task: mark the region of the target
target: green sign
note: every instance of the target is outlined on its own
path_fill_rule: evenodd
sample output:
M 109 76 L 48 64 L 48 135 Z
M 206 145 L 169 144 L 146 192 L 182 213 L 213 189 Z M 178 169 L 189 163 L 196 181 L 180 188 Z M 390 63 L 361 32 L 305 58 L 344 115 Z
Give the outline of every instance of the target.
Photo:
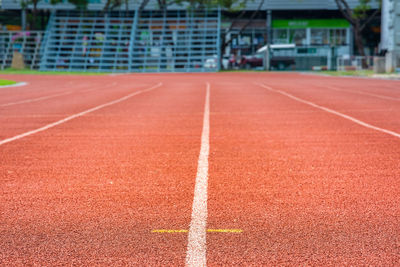
M 301 28 L 349 28 L 350 24 L 347 20 L 343 19 L 311 19 L 307 20 L 273 20 L 272 24 L 272 28 L 298 29 Z

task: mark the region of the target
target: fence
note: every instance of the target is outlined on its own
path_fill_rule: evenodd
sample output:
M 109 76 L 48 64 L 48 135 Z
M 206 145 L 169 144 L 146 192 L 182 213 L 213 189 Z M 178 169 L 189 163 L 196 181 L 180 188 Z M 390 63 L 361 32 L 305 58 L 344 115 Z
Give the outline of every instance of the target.
M 40 47 L 42 43 L 44 32 L 42 31 L 0 31 L 0 69 L 3 69 L 11 67 L 13 52 L 16 51 L 20 52 L 24 57 L 25 65 L 32 69 L 38 69 L 40 60 Z
M 337 70 L 339 71 L 343 71 L 356 70 L 358 71 L 372 68 L 374 64 L 374 61 L 372 56 L 364 56 L 366 57 L 360 56 L 344 56 L 340 57 L 337 57 Z

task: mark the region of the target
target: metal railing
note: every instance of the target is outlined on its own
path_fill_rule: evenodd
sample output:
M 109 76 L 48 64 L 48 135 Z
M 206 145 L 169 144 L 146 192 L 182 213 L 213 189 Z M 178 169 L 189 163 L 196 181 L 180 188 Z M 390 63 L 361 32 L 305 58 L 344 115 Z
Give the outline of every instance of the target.
M 158 11 L 143 11 L 139 18 L 136 12 L 112 14 L 100 14 L 87 12 L 83 13 L 59 11 L 52 15 L 48 26 L 40 70 L 50 70 L 69 71 L 78 70 L 121 72 L 193 72 L 216 71 L 218 67 L 208 68 L 205 64 L 206 60 L 219 55 L 219 37 L 220 11 L 202 11 L 190 12 L 186 10 L 164 12 Z
M 130 13 L 124 17 L 122 16 L 117 17 L 106 14 L 102 16 L 91 16 L 90 13 L 74 13 L 58 12 L 52 18 L 47 31 L 47 37 L 40 68 L 42 70 L 65 71 L 92 71 L 96 72 L 127 71 L 129 68 L 129 54 L 128 50 L 131 33 L 133 29 L 133 24 L 134 18 L 129 16 L 133 14 Z
M 372 68 L 374 64 L 374 61 L 372 56 L 340 56 L 342 57 L 337 57 L 337 70 L 340 71 L 356 70 L 358 71 Z
M 41 44 L 43 43 L 44 31 L 0 31 L 0 69 L 3 69 L 11 67 L 12 60 L 14 51 L 20 52 L 23 55 L 25 64 L 28 68 L 33 69 L 38 69 L 40 60 L 40 52 Z

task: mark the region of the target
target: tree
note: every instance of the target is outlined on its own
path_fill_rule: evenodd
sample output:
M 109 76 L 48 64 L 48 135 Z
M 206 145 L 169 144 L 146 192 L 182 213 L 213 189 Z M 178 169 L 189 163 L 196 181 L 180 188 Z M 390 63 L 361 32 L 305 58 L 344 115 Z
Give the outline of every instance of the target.
M 30 23 L 31 27 L 29 28 L 32 30 L 36 30 L 36 26 L 38 11 L 37 5 L 42 0 L 20 0 L 20 5 L 23 12 L 24 12 L 28 9 L 31 4 L 32 6 L 32 18 Z M 86 9 L 86 8 L 88 4 L 89 0 L 68 0 L 68 2 L 74 5 L 79 9 Z M 61 3 L 63 3 L 63 0 L 50 0 L 50 4 L 55 5 Z
M 87 6 L 89 2 L 89 0 L 68 0 L 68 2 L 74 5 L 75 5 L 76 8 L 82 10 L 86 10 L 87 8 Z M 53 4 L 62 3 L 62 0 L 51 0 L 52 5 Z
M 123 2 L 122 0 L 107 0 L 107 1 L 104 6 L 103 11 L 105 12 L 110 11 L 116 8 L 121 6 Z
M 352 9 L 349 5 L 347 0 L 335 0 L 336 3 L 340 11 L 343 15 L 346 20 L 348 20 L 353 27 L 355 44 L 357 48 L 358 52 L 361 56 L 365 56 L 364 45 L 362 39 L 362 33 L 365 28 L 375 17 L 380 11 L 380 7 L 371 13 L 372 8 L 371 8 L 370 4 L 374 2 L 378 3 L 381 8 L 381 0 L 359 0 L 359 5 Z M 364 67 L 366 67 L 366 62 L 363 62 Z

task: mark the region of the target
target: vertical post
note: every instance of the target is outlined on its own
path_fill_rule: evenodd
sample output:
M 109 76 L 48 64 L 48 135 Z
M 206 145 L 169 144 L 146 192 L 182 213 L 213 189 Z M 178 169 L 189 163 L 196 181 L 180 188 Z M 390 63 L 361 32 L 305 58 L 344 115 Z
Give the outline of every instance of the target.
M 159 55 L 157 68 L 157 72 L 160 72 L 163 66 L 164 66 L 166 70 L 167 66 L 167 62 L 166 49 L 167 45 L 165 43 L 165 31 L 167 27 L 167 11 L 166 7 L 164 7 L 162 13 L 163 18 L 162 25 L 160 40 Z
M 26 29 L 26 8 L 24 8 L 26 7 L 22 8 L 21 13 L 21 22 L 22 30 L 25 31 Z
M 333 49 L 331 46 L 328 50 L 327 57 L 327 66 L 328 70 L 332 70 L 332 53 Z
M 221 50 L 221 15 L 221 9 L 219 5 L 218 10 L 218 23 L 217 28 L 218 26 L 217 33 L 217 53 L 218 57 L 217 63 L 218 61 L 217 70 L 220 71 L 221 69 L 221 63 L 222 59 Z
M 190 36 L 186 37 L 186 42 L 188 49 L 188 55 L 186 63 L 186 72 L 190 72 L 193 67 L 191 63 L 192 63 L 192 57 L 191 59 L 192 49 L 192 44 L 193 40 L 192 36 L 193 32 L 193 14 L 192 16 L 193 9 L 188 9 L 186 12 L 187 21 L 189 30 L 189 35 Z
M 387 51 L 389 44 L 389 29 L 390 11 L 389 6 L 391 1 L 387 0 L 382 0 L 381 15 L 381 36 L 380 51 L 385 50 Z
M 250 30 L 252 30 L 251 43 L 250 41 L 251 50 L 251 54 L 253 54 L 257 51 L 256 50 L 254 46 L 255 34 L 255 30 L 254 28 Z
M 47 61 L 47 54 L 49 42 L 52 36 L 51 36 L 53 24 L 56 16 L 56 12 L 53 8 L 53 10 L 51 10 L 50 17 L 41 45 L 40 52 L 40 70 L 46 70 L 48 69 L 46 65 Z
M 205 21 L 203 29 L 204 30 L 201 39 L 202 37 L 202 45 L 201 52 L 202 50 L 201 57 L 202 58 L 201 71 L 204 72 L 205 70 L 205 64 L 204 64 L 206 60 L 207 40 L 207 35 L 209 24 L 208 18 L 209 14 L 208 10 L 206 10 L 205 13 Z M 211 18 L 213 14 L 211 10 L 211 16 L 210 14 Z M 218 57 L 218 52 L 216 50 L 217 55 L 217 59 Z M 218 29 L 217 30 L 218 32 Z
M 306 45 L 309 46 L 311 45 L 311 28 L 307 27 L 309 28 L 306 28 Z
M 349 53 L 350 57 L 352 57 L 354 53 L 354 31 L 353 26 L 350 26 L 350 28 L 348 28 L 349 34 L 349 48 L 350 46 Z
M 265 64 L 265 68 L 268 72 L 271 68 L 270 64 L 270 60 L 271 54 L 270 47 L 272 43 L 272 12 L 271 10 L 267 10 L 267 44 Z
M 393 25 L 392 31 L 393 45 L 393 68 L 395 72 L 400 72 L 400 5 L 399 1 L 393 1 L 392 9 Z
M 133 22 L 131 28 L 130 38 L 129 47 L 129 52 L 128 61 L 129 59 L 128 66 L 129 66 L 128 69 L 130 73 L 132 71 L 133 59 L 134 44 L 136 37 L 136 31 L 139 14 L 139 9 L 135 9 L 137 10 L 134 10 L 134 15 Z

